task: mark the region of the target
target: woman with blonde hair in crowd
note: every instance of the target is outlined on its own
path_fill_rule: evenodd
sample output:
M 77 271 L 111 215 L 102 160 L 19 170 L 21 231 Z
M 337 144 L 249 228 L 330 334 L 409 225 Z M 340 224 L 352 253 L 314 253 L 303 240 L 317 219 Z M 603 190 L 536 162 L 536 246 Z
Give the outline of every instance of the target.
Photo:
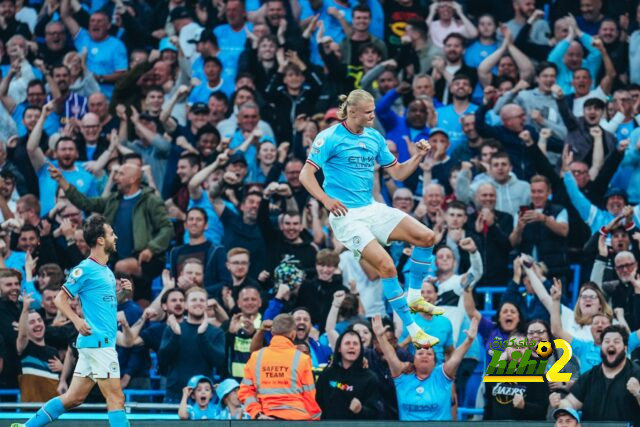
M 561 307 L 561 323 L 564 330 L 575 338 L 586 341 L 593 341 L 591 330 L 592 317 L 597 314 L 603 314 L 609 318 L 613 318 L 613 312 L 602 291 L 594 282 L 587 282 L 581 285 L 578 299 L 574 308 L 572 309 L 563 304 Z M 524 270 L 531 283 L 535 293 L 547 310 L 551 313 L 553 309 L 552 297 L 543 284 L 540 278 L 533 269 L 529 258 L 527 256 L 523 261 Z

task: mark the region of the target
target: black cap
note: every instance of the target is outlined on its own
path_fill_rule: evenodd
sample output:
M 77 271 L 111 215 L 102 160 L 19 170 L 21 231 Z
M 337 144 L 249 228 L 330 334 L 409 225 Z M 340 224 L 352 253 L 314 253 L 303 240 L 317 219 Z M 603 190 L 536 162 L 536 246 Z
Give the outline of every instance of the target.
M 170 15 L 170 21 L 172 22 L 178 19 L 192 18 L 192 17 L 189 11 L 186 7 L 182 6 L 178 6 L 171 10 Z
M 246 167 L 247 163 L 247 162 L 243 153 L 235 153 L 230 157 L 229 162 L 229 164 L 242 163 L 244 163 Z
M 605 201 L 606 200 L 611 197 L 615 196 L 619 196 L 623 198 L 626 203 L 627 199 L 627 195 L 626 191 L 620 188 L 614 187 L 609 189 L 608 190 L 605 194 L 604 197 Z
M 207 104 L 202 102 L 197 102 L 192 105 L 190 111 L 195 114 L 199 114 L 202 113 L 209 114 L 210 110 Z
M 194 44 L 198 43 L 211 42 L 215 44 L 216 45 L 218 45 L 217 37 L 215 35 L 211 30 L 203 29 L 200 33 L 199 35 L 192 39 L 188 40 L 188 43 Z

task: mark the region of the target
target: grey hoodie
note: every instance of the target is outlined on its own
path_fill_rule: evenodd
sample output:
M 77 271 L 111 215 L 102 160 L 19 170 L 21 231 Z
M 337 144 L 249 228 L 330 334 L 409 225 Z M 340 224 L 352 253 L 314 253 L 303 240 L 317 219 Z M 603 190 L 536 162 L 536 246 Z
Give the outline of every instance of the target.
M 518 218 L 519 206 L 530 205 L 530 185 L 527 181 L 519 180 L 511 171 L 510 178 L 506 183 L 500 184 L 487 174 L 478 174 L 471 184 L 471 172 L 467 170 L 463 170 L 458 174 L 455 193 L 457 199 L 463 202 L 468 203 L 472 202 L 479 186 L 484 183 L 490 183 L 496 188 L 497 198 L 495 209 L 512 215 L 516 219 Z

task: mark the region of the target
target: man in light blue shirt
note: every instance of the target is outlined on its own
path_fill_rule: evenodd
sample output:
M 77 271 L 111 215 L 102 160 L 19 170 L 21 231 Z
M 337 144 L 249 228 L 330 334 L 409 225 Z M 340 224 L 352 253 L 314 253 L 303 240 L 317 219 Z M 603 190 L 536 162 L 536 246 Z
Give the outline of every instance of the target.
M 83 164 L 75 161 L 79 158 L 76 143 L 71 137 L 60 137 L 55 146 L 56 160 L 52 162 L 48 161 L 39 145 L 44 122 L 53 108 L 53 103 L 45 105 L 38 121 L 27 142 L 27 151 L 31 162 L 38 178 L 40 193 L 41 213 L 46 214 L 55 206 L 55 197 L 58 184 L 49 176 L 48 169 L 50 165 L 61 169 L 65 178 L 76 186 L 80 192 L 88 196 L 99 196 L 97 183 L 95 177 L 83 168 Z M 110 154 L 105 150 L 106 156 Z
M 230 0 L 226 2 L 225 15 L 227 23 L 216 27 L 213 32 L 217 38 L 221 43 L 218 58 L 229 68 L 233 70 L 233 80 L 235 80 L 235 76 L 237 72 L 237 66 L 239 57 L 244 50 L 247 38 L 245 28 L 251 31 L 253 30 L 253 25 L 246 21 L 246 12 L 244 2 L 239 0 Z
M 589 35 L 583 32 L 576 26 L 570 25 L 569 33 L 567 37 L 556 44 L 548 57 L 549 62 L 554 63 L 558 68 L 557 79 L 557 83 L 562 89 L 565 94 L 573 93 L 572 81 L 574 71 L 579 68 L 585 68 L 589 70 L 591 76 L 597 76 L 602 60 L 602 54 L 597 48 L 593 46 L 593 38 Z M 587 50 L 588 54 L 585 59 L 583 48 Z
M 478 106 L 470 102 L 470 98 L 473 91 L 471 84 L 471 79 L 467 76 L 459 74 L 454 76 L 450 85 L 450 89 L 452 102 L 448 105 L 436 109 L 437 115 L 437 126 L 446 129 L 450 140 L 450 145 L 447 151 L 449 155 L 458 147 L 466 141 L 466 136 L 463 131 L 462 127 L 461 118 L 465 115 L 473 113 L 478 109 Z
M 113 427 L 130 427 L 124 408 L 124 400 L 120 380 L 120 369 L 115 348 L 117 328 L 117 292 L 123 289 L 132 290 L 132 285 L 130 281 L 121 278 L 117 284 L 115 277 L 107 265 L 110 254 L 115 253 L 117 237 L 102 215 L 91 215 L 83 226 L 84 239 L 91 248 L 90 256 L 73 269 L 55 300 L 56 307 L 68 318 L 78 331 L 76 346 L 78 350 L 78 357 L 69 391 L 48 401 L 24 426 L 29 427 L 41 427 L 54 421 L 65 412 L 83 402 L 97 382 L 107 402 L 109 424 Z M 71 298 L 79 298 L 82 308 L 82 317 L 70 306 Z
M 73 37 L 75 46 L 78 51 L 87 50 L 87 66 L 100 84 L 101 91 L 110 98 L 113 91 L 115 83 L 128 69 L 128 60 L 126 48 L 122 42 L 116 38 L 109 35 L 110 23 L 110 17 L 104 12 L 96 12 L 91 15 L 87 30 L 81 27 L 71 14 L 69 1 L 62 1 L 60 8 L 61 19 Z
M 217 91 L 221 91 L 229 97 L 232 95 L 235 89 L 234 82 L 225 80 L 221 76 L 223 68 L 222 62 L 216 57 L 207 57 L 203 59 L 203 66 L 204 80 L 197 86 L 193 88 L 188 98 L 188 104 L 191 105 L 198 102 L 207 104 L 211 94 Z

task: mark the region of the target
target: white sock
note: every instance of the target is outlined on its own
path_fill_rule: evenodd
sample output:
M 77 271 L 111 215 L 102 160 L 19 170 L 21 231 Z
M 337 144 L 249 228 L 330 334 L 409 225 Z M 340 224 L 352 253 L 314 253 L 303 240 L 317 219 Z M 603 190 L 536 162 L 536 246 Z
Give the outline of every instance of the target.
M 421 290 L 417 289 L 409 288 L 407 292 L 407 300 L 409 304 L 413 303 L 413 302 L 422 298 Z
M 412 337 L 416 335 L 417 333 L 421 331 L 421 328 L 414 322 L 411 323 L 411 324 L 407 326 L 407 329 L 409 333 Z

